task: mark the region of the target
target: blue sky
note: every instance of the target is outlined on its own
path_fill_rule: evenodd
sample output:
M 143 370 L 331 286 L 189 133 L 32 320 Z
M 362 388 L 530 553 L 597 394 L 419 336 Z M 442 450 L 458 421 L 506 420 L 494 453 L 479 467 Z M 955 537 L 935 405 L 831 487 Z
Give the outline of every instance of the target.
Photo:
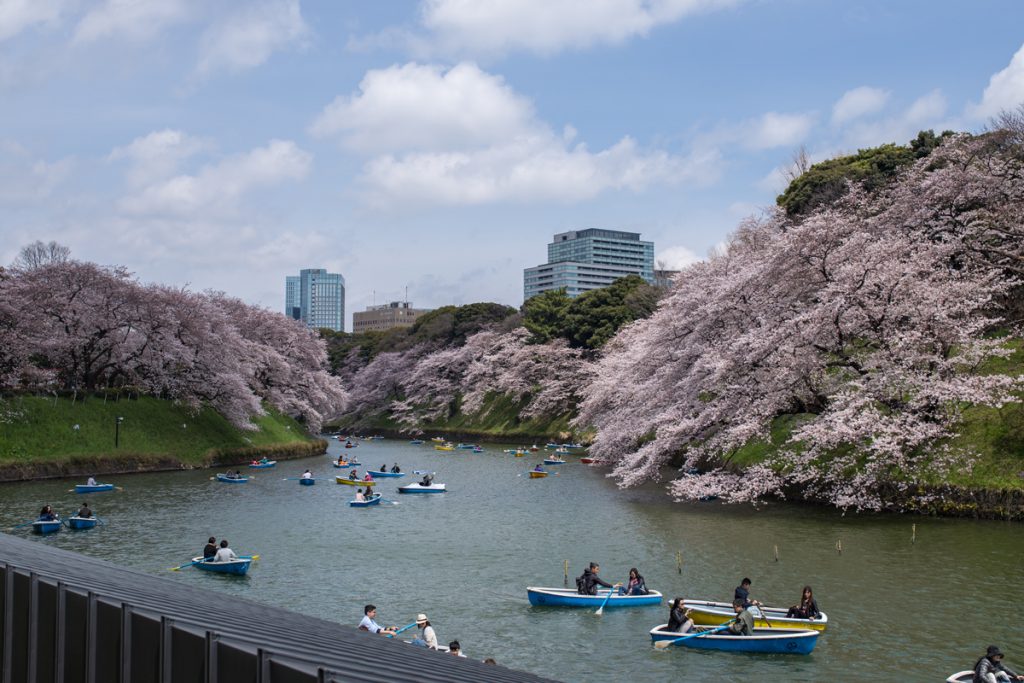
M 325 267 L 347 278 L 347 312 L 405 297 L 424 307 L 487 301 L 521 304 L 523 268 L 543 263 L 553 233 L 591 227 L 632 230 L 655 242 L 657 258 L 674 267 L 705 256 L 743 217 L 771 204 L 783 186 L 782 173 L 802 145 L 814 160 L 887 142 L 905 143 L 923 128 L 980 131 L 994 113 L 1024 102 L 1024 4 L 1016 0 L 957 2 L 902 0 L 391 0 L 387 2 L 146 0 L 0 0 L 0 263 L 9 263 L 30 240 L 58 240 L 79 259 L 126 266 L 143 281 L 224 291 L 250 302 L 282 310 L 285 276 L 305 267 Z

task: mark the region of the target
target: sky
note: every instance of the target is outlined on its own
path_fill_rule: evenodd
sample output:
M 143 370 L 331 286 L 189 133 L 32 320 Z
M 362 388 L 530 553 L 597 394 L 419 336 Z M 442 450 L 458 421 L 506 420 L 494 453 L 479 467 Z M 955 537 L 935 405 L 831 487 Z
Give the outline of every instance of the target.
M 407 297 L 416 308 L 489 301 L 521 305 L 524 269 L 546 262 L 546 246 L 556 233 L 592 227 L 633 231 L 655 244 L 656 260 L 673 269 L 706 257 L 745 217 L 773 204 L 799 148 L 816 161 L 882 143 L 905 143 L 923 129 L 980 132 L 995 114 L 1024 102 L 1024 3 L 1015 0 L 520 0 L 0 0 L 0 265 L 13 261 L 21 247 L 37 239 L 65 244 L 76 259 L 125 267 L 143 282 L 219 291 L 274 310 L 283 310 L 285 277 L 304 268 L 325 268 L 346 277 L 347 330 L 354 310 Z

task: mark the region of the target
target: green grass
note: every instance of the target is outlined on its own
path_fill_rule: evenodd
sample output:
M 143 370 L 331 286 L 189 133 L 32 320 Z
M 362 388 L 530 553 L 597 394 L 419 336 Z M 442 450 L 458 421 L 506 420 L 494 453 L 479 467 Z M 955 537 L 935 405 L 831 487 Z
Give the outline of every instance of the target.
M 241 454 L 312 443 L 302 426 L 290 418 L 272 411 L 254 421 L 258 429 L 250 432 L 237 429 L 212 409 L 204 409 L 196 415 L 169 401 L 148 397 L 114 400 L 93 397 L 78 399 L 26 396 L 0 399 L 0 466 L 101 458 L 173 459 L 189 465 L 202 465 L 222 454 Z M 115 424 L 118 417 L 125 418 L 120 422 L 118 444 L 115 448 Z

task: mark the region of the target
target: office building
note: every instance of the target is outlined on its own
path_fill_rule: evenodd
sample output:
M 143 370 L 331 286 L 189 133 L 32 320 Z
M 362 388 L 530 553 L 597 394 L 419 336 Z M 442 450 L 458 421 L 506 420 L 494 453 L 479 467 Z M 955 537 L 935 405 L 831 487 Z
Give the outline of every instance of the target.
M 285 313 L 292 318 L 303 321 L 310 329 L 327 328 L 336 331 L 344 331 L 345 305 L 345 282 L 342 275 L 328 272 L 324 269 L 303 269 L 298 276 L 286 276 L 286 294 Z
M 390 302 L 389 304 L 367 307 L 365 311 L 353 313 L 353 332 L 358 333 L 370 331 L 384 331 L 397 328 L 411 327 L 417 319 L 432 309 L 416 309 L 408 302 Z
M 621 277 L 637 275 L 650 283 L 654 284 L 654 246 L 652 242 L 641 241 L 639 233 L 599 229 L 587 229 L 556 234 L 552 243 L 548 244 L 548 263 L 524 270 L 524 300 L 546 291 L 564 288 L 569 297 L 575 297 L 584 292 L 605 287 Z

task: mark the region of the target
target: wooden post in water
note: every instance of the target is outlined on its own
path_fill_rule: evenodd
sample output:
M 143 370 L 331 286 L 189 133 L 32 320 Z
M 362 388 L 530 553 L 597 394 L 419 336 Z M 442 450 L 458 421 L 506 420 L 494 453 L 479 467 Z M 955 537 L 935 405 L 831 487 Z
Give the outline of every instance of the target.
M 564 560 L 564 587 L 568 587 L 568 559 Z
M 836 547 L 838 554 L 842 555 L 842 546 L 841 539 L 837 540 Z
M 779 560 L 778 546 L 774 544 L 773 549 L 774 547 L 774 558 L 775 562 L 778 562 Z
M 682 555 L 681 551 L 676 550 L 676 557 L 677 571 L 681 576 L 682 570 Z
M 917 542 L 916 541 L 916 523 L 912 525 L 912 544 Z

